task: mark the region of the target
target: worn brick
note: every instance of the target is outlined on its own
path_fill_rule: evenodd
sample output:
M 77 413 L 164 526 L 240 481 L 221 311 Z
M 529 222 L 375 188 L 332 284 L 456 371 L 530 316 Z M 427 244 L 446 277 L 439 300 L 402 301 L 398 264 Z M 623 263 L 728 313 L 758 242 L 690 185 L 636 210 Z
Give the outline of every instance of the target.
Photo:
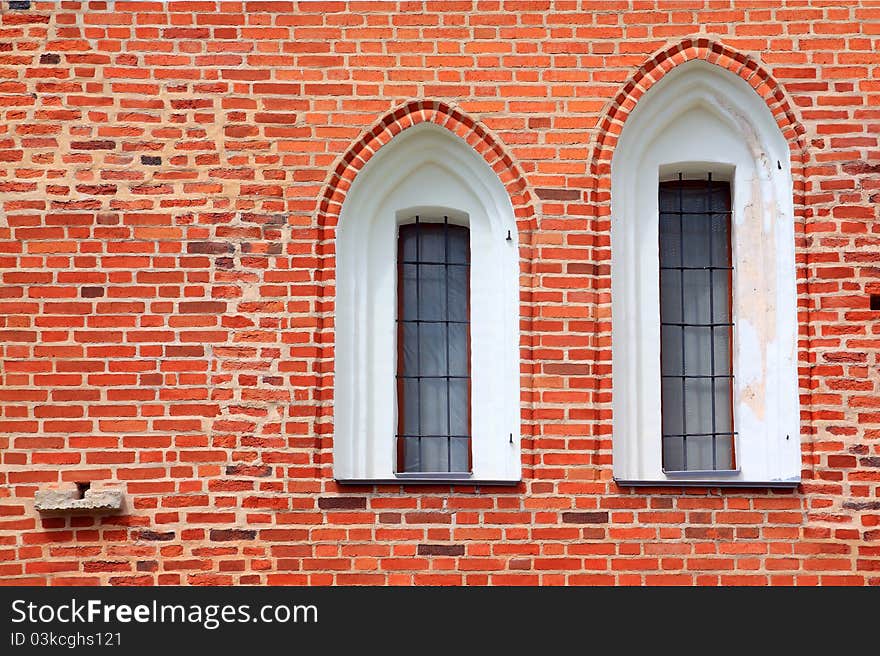
M 246 540 L 254 540 L 256 536 L 256 530 L 238 529 L 210 529 L 210 540 L 220 542 Z
M 417 551 L 418 555 L 423 556 L 463 556 L 465 553 L 465 549 L 463 545 L 433 544 L 419 544 Z
M 318 507 L 325 510 L 336 509 L 362 509 L 366 508 L 366 498 L 362 497 L 326 497 L 318 499 Z
M 600 524 L 609 522 L 609 512 L 566 512 L 562 514 L 562 522 L 568 524 Z

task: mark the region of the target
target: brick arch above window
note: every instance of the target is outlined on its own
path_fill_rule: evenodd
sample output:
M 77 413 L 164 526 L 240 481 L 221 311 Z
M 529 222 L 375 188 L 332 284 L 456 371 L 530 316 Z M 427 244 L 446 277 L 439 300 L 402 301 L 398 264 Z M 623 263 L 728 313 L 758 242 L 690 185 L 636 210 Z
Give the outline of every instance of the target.
M 340 157 L 327 182 L 318 204 L 318 223 L 321 228 L 331 228 L 336 225 L 344 201 L 356 176 L 371 158 L 385 145 L 404 130 L 423 123 L 432 123 L 451 132 L 463 140 L 482 157 L 499 178 L 506 190 L 513 206 L 519 232 L 523 234 L 535 229 L 534 199 L 529 189 L 522 169 L 494 134 L 479 122 L 464 112 L 444 102 L 429 100 L 413 100 L 387 113 L 372 127 L 368 130 Z
M 702 60 L 727 70 L 745 80 L 766 103 L 790 149 L 792 174 L 795 184 L 795 200 L 798 205 L 798 195 L 803 193 L 803 168 L 807 159 L 805 129 L 797 118 L 794 110 L 782 87 L 764 67 L 752 58 L 721 43 L 705 38 L 689 38 L 666 48 L 656 54 L 639 67 L 610 102 L 607 109 L 600 119 L 597 133 L 590 159 L 590 171 L 598 179 L 609 176 L 612 157 L 625 123 L 641 97 L 667 74 L 681 64 L 695 60 Z

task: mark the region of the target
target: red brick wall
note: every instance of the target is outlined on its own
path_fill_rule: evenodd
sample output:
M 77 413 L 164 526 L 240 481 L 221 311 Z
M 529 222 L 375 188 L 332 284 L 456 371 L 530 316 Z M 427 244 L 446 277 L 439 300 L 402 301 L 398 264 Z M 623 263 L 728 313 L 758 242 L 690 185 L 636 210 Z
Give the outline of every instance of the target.
M 9 584 L 844 584 L 880 584 L 880 313 L 869 311 L 869 294 L 880 294 L 880 4 L 706 0 L 593 2 L 294 3 L 290 2 L 30 2 L 0 1 L 0 580 Z M 747 78 L 772 109 L 791 145 L 796 189 L 803 459 L 803 483 L 797 490 L 618 488 L 611 480 L 609 163 L 622 123 L 643 90 L 675 64 L 693 58 L 708 59 Z M 409 125 L 426 119 L 449 127 L 480 151 L 506 184 L 521 224 L 523 484 L 509 488 L 428 486 L 339 487 L 332 481 L 334 225 L 346 188 L 370 152 Z M 81 481 L 126 487 L 129 508 L 122 515 L 38 516 L 32 502 L 38 486 Z

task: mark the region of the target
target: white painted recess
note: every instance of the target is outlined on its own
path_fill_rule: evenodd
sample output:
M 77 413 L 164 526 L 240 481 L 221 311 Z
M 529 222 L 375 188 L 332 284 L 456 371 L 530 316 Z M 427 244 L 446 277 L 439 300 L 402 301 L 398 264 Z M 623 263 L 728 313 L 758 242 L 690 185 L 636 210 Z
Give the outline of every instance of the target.
M 454 482 L 511 483 L 521 480 L 520 444 L 519 274 L 517 230 L 512 204 L 503 184 L 481 156 L 464 141 L 444 128 L 427 123 L 406 129 L 379 150 L 360 171 L 344 201 L 336 234 L 337 273 L 334 422 L 334 477 L 341 482 L 386 481 L 404 482 L 414 480 L 396 472 L 396 271 L 398 226 L 418 214 L 421 221 L 442 221 L 445 214 L 453 222 L 469 226 L 471 241 L 471 275 L 472 475 L 463 479 L 453 476 L 432 478 Z
M 767 105 L 745 81 L 731 72 L 704 61 L 693 61 L 677 66 L 646 92 L 626 121 L 612 160 L 612 183 L 613 449 L 614 477 L 620 484 L 721 485 L 793 486 L 800 482 L 801 458 L 799 428 L 794 222 L 789 148 Z M 678 175 L 705 180 L 705 173 L 730 182 L 732 195 L 732 228 L 734 347 L 734 417 L 736 470 L 721 472 L 666 473 L 662 469 L 658 239 L 658 182 Z

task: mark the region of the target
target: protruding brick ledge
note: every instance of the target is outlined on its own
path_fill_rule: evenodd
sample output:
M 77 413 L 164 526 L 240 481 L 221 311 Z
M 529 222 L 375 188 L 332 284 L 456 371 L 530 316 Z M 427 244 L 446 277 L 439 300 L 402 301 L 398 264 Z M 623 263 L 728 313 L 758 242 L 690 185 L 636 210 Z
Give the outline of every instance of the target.
M 124 502 L 124 493 L 122 489 L 114 488 L 88 489 L 81 495 L 76 485 L 65 485 L 39 489 L 35 494 L 35 509 L 40 512 L 47 513 L 74 513 L 114 512 L 121 510 Z

